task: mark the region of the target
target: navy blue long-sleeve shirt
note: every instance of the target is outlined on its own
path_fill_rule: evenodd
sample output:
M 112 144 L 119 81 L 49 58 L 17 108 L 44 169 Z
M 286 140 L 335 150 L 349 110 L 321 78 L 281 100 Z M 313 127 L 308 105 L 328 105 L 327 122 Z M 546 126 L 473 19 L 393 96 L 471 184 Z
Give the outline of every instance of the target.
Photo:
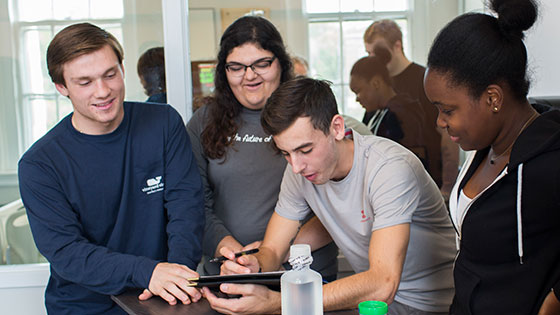
M 45 294 L 48 313 L 56 314 L 105 314 L 122 312 L 110 299 L 109 294 L 117 294 L 130 287 L 147 288 L 154 268 L 159 261 L 181 263 L 194 270 L 201 257 L 201 240 L 204 226 L 203 197 L 200 177 L 185 127 L 179 114 L 170 106 L 124 102 L 125 116 L 120 126 L 110 134 L 94 136 L 82 134 L 73 128 L 70 114 L 29 149 L 19 161 L 20 192 L 27 211 L 34 238 L 38 248 L 51 264 L 51 275 Z

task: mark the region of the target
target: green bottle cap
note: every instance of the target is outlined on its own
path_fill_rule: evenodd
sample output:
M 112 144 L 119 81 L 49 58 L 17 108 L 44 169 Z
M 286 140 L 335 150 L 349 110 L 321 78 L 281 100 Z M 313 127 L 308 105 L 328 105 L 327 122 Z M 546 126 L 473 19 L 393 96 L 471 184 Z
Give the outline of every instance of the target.
M 386 303 L 381 301 L 364 301 L 358 304 L 360 305 L 358 306 L 360 315 L 383 315 L 387 314 L 388 310 L 388 307 Z

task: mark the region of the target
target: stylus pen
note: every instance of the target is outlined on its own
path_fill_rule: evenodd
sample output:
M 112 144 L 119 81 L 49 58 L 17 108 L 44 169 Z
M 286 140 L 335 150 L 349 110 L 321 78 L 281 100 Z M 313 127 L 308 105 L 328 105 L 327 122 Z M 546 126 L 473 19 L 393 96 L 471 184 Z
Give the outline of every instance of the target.
M 235 258 L 245 255 L 253 254 L 259 252 L 259 249 L 257 248 L 253 249 L 252 249 L 235 253 Z M 222 262 L 226 260 L 228 260 L 229 259 L 223 256 L 221 256 L 209 260 L 209 262 L 213 263 L 218 262 Z

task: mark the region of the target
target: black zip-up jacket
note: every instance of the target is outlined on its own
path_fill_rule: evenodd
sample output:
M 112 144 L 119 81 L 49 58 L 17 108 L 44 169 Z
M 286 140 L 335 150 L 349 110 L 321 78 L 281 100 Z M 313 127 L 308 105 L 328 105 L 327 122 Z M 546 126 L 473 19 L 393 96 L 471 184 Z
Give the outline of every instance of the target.
M 551 110 L 542 114 L 520 134 L 512 149 L 509 165 L 496 181 L 470 203 L 461 227 L 457 227 L 456 211 L 458 194 L 488 153 L 489 148 L 476 152 L 465 163 L 451 197 L 450 210 L 459 238 L 459 251 L 454 270 L 456 292 L 451 309 L 451 314 L 537 314 L 547 294 L 554 288 L 557 299 L 560 293 L 560 111 Z

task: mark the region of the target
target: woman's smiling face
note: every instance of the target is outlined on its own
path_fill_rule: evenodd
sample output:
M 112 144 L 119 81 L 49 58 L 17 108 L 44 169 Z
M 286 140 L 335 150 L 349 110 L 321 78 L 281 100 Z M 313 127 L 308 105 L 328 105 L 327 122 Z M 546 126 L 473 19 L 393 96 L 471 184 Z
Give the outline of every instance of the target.
M 426 94 L 429 100 L 437 107 L 439 112 L 437 122 L 438 127 L 445 129 L 453 141 L 459 144 L 463 150 L 476 150 L 485 148 L 492 144 L 496 134 L 495 123 L 492 119 L 492 111 L 490 106 L 487 105 L 485 92 L 476 100 L 470 95 L 467 86 L 452 84 L 450 75 L 435 71 L 428 68 L 424 80 L 424 86 Z
M 262 74 L 256 74 L 251 67 L 247 67 L 243 76 L 236 76 L 226 69 L 226 74 L 229 85 L 236 99 L 245 107 L 251 109 L 262 109 L 270 95 L 277 89 L 280 84 L 282 71 L 278 60 L 272 52 L 263 49 L 255 43 L 247 43 L 233 49 L 226 59 L 226 64 L 234 63 L 244 65 L 250 65 L 259 60 L 275 58 L 271 62 L 269 69 Z

